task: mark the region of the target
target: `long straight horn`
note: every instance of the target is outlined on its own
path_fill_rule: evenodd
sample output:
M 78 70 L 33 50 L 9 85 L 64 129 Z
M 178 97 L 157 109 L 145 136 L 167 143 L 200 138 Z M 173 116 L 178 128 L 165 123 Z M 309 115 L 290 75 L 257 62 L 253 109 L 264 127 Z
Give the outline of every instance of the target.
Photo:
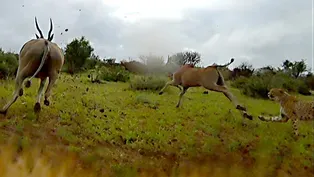
M 42 38 L 44 38 L 42 32 L 39 27 L 39 26 L 37 22 L 37 18 L 35 16 L 35 22 L 37 30 L 39 31 L 41 39 Z
M 50 17 L 50 29 L 48 35 L 48 40 L 51 41 L 52 41 L 53 37 L 53 35 L 51 35 L 51 33 L 53 29 L 52 19 Z
M 54 34 L 52 34 L 50 38 L 47 40 L 51 41 L 52 41 L 52 40 L 54 36 Z

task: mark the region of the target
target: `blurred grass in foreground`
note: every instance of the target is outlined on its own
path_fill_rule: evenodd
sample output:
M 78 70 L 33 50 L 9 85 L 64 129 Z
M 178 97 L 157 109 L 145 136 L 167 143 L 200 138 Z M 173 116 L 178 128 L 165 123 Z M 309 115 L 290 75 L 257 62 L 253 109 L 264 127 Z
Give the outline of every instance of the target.
M 150 176 L 159 177 L 172 177 L 176 176 L 185 177 L 204 177 L 208 176 L 213 177 L 229 177 L 233 176 L 236 177 L 253 176 L 258 177 L 275 176 L 282 177 L 292 175 L 282 170 L 278 170 L 274 173 L 270 174 L 267 168 L 268 164 L 271 163 L 272 159 L 261 158 L 257 160 L 253 168 L 245 168 L 235 163 L 231 165 L 230 163 L 223 163 L 220 161 L 208 163 L 209 162 L 201 162 L 195 163 L 183 162 L 172 168 L 170 173 L 161 170 L 140 168 L 135 169 L 126 169 L 125 173 L 118 174 L 111 170 L 105 166 L 100 171 L 96 172 L 92 166 L 88 166 L 80 161 L 77 154 L 67 151 L 49 151 L 41 146 L 31 145 L 26 148 L 24 148 L 17 146 L 18 138 L 15 137 L 10 139 L 9 143 L 4 144 L 0 146 L 0 177 L 76 177 L 80 176 L 84 177 L 105 176 L 103 177 L 112 176 L 123 176 L 146 177 Z M 226 160 L 231 157 L 226 157 Z

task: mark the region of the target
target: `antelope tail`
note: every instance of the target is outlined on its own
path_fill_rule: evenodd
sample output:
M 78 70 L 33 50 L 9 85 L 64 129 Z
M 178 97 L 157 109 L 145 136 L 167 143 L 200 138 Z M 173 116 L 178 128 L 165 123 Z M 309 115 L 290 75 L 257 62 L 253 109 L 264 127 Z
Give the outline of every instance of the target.
M 226 64 L 222 65 L 216 65 L 212 66 L 217 68 L 220 67 L 227 67 L 228 66 L 234 62 L 234 58 L 231 58 L 230 62 Z
M 222 86 L 225 85 L 224 77 L 223 77 L 221 73 L 218 69 L 218 67 L 224 67 L 228 66 L 232 63 L 234 62 L 234 58 L 231 58 L 230 62 L 226 64 L 222 65 L 214 65 L 213 68 L 214 66 L 217 70 L 218 78 L 217 79 L 217 83 L 215 84 L 220 85 Z
M 28 79 L 26 84 L 24 85 L 30 86 L 31 84 L 31 79 L 33 79 L 38 73 L 42 68 L 45 62 L 47 57 L 50 50 L 50 48 L 49 44 L 47 40 L 44 41 L 45 45 L 45 46 L 43 54 L 40 65 L 39 66 L 36 71 L 33 75 L 33 76 Z
M 218 77 L 216 84 L 221 86 L 225 85 L 225 82 L 223 77 L 220 71 L 218 70 L 217 69 Z

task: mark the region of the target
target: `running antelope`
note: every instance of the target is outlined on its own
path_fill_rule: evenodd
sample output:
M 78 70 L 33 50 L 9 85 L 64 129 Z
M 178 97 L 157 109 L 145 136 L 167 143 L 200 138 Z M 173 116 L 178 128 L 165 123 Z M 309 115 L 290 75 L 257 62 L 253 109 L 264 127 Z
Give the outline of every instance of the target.
M 243 114 L 243 116 L 247 118 L 252 120 L 253 117 L 246 112 L 246 108 L 240 105 L 237 100 L 229 90 L 225 84 L 224 78 L 218 68 L 230 66 L 229 65 L 235 61 L 232 57 L 230 62 L 224 65 L 219 65 L 215 64 L 204 68 L 196 68 L 192 65 L 184 65 L 179 68 L 172 76 L 172 80 L 166 83 L 164 87 L 160 90 L 159 95 L 163 94 L 163 91 L 170 85 L 178 87 L 179 85 L 183 87 L 179 96 L 179 100 L 176 106 L 177 108 L 181 105 L 182 97 L 190 87 L 199 87 L 201 86 L 211 91 L 221 92 L 235 105 L 236 109 L 240 110 Z
M 45 92 L 45 98 L 44 103 L 47 107 L 50 104 L 49 99 L 54 85 L 57 79 L 62 67 L 64 63 L 64 56 L 59 46 L 55 43 L 51 42 L 53 38 L 54 34 L 51 34 L 53 27 L 52 21 L 50 17 L 50 29 L 48 35 L 48 39 L 45 39 L 41 31 L 37 22 L 37 18 L 35 16 L 35 21 L 36 27 L 40 35 L 35 34 L 37 39 L 32 39 L 26 42 L 22 47 L 19 53 L 19 64 L 15 80 L 15 90 L 12 98 L 0 111 L 1 114 L 6 114 L 10 106 L 16 101 L 18 97 L 23 95 L 23 90 L 22 86 L 25 79 L 28 78 L 25 83 L 25 87 L 28 88 L 31 86 L 31 79 L 36 78 L 40 78 L 40 85 L 38 91 L 37 98 L 36 102 L 34 106 L 34 110 L 37 114 L 41 109 L 40 101 L 43 93 L 44 86 L 46 82 L 47 78 L 49 78 L 49 83 Z

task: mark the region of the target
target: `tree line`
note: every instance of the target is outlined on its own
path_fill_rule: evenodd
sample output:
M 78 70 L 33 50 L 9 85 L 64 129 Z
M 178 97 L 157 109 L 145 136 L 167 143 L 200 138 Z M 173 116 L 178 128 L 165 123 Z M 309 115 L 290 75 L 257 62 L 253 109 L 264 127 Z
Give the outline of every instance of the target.
M 127 73 L 121 70 L 127 70 L 127 71 L 139 74 L 171 74 L 182 65 L 187 64 L 193 65 L 195 67 L 200 67 L 201 57 L 200 53 L 193 51 L 182 51 L 168 56 L 166 60 L 161 56 L 156 56 L 151 54 L 147 55 L 140 55 L 137 60 L 129 58 L 128 60 L 124 60 L 120 63 L 116 63 L 116 59 L 112 58 L 102 59 L 94 53 L 94 49 L 90 44 L 90 43 L 83 35 L 82 37 L 73 39 L 63 50 L 65 57 L 65 63 L 63 67 L 63 71 L 72 74 L 79 73 L 85 71 L 91 71 L 90 77 L 93 82 L 96 82 L 98 78 L 110 81 L 127 81 L 129 77 Z M 291 79 L 295 79 L 304 83 L 303 88 L 314 89 L 314 84 L 313 73 L 310 72 L 306 75 L 302 74 L 310 70 L 308 69 L 304 59 L 293 62 L 287 59 L 282 62 L 282 66 L 278 67 L 268 66 L 260 68 L 253 68 L 251 64 L 247 63 L 243 63 L 231 70 L 223 67 L 222 72 L 226 80 L 236 81 L 233 83 L 239 83 L 244 82 L 243 78 L 248 79 L 258 77 L 260 79 L 267 76 L 271 77 L 278 76 L 279 73 L 282 74 L 281 81 L 284 76 Z M 0 79 L 14 77 L 18 66 L 18 54 L 11 52 L 6 52 L 0 48 Z M 290 83 L 286 83 L 281 87 L 288 87 L 288 85 L 296 84 L 289 80 Z M 233 86 L 238 88 L 241 84 Z M 262 91 L 266 92 L 268 88 L 267 88 Z M 297 91 L 297 89 L 293 89 L 292 90 Z M 255 94 L 250 93 L 251 96 Z

